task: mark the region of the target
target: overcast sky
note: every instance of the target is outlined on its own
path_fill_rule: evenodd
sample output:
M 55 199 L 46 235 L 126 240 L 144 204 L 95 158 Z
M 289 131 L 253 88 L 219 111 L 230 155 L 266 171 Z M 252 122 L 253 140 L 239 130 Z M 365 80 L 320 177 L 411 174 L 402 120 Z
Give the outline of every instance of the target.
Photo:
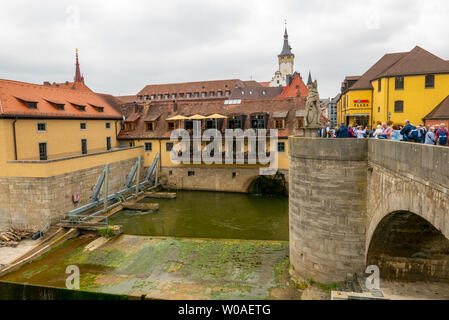
M 75 48 L 79 48 L 81 68 L 86 83 L 93 91 L 117 95 L 136 94 L 145 84 L 238 78 L 245 80 L 269 81 L 277 68 L 277 56 L 281 50 L 283 41 L 284 19 L 287 19 L 290 44 L 295 55 L 295 69 L 306 78 L 309 70 L 318 81 L 321 98 L 337 95 L 344 76 L 362 74 L 385 53 L 407 51 L 418 45 L 443 58 L 449 59 L 448 23 L 449 17 L 449 0 L 396 0 L 392 1 L 370 0 L 342 0 L 210 1 L 188 0 L 142 1 L 130 0 L 124 1 L 0 0 L 0 78 L 39 83 L 46 81 L 73 81 Z

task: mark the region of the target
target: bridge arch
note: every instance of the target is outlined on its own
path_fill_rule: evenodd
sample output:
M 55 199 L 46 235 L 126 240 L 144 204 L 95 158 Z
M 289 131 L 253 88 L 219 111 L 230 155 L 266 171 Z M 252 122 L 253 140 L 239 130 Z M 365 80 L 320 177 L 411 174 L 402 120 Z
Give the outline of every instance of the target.
M 387 279 L 415 281 L 436 281 L 449 282 L 449 239 L 445 236 L 427 220 L 418 215 L 408 211 L 396 211 L 385 216 L 377 225 L 367 249 L 366 260 L 366 265 L 376 265 L 379 267 L 382 279 Z
M 277 171 L 276 175 L 270 176 L 261 176 L 263 175 L 256 176 L 249 180 L 247 186 L 248 184 L 247 191 L 250 193 L 257 194 L 270 195 L 283 196 L 288 194 L 288 181 L 287 183 L 288 177 L 283 173 Z
M 380 222 L 386 217 L 395 212 L 411 212 L 420 217 L 428 222 L 444 235 L 449 240 L 449 196 L 446 191 L 442 188 L 423 183 L 422 181 L 412 179 L 394 173 L 390 170 L 371 164 L 374 170 L 369 174 L 368 185 L 368 196 L 366 238 L 365 247 L 367 252 L 374 233 Z

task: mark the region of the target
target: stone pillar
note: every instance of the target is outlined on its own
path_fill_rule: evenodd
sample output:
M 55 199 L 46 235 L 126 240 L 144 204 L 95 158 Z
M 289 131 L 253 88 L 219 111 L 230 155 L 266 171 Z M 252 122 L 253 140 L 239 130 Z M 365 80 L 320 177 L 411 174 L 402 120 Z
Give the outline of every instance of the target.
M 368 141 L 364 139 L 330 139 L 289 137 L 289 157 L 290 161 L 289 180 L 289 220 L 290 242 L 290 262 L 293 268 L 293 276 L 307 279 L 311 278 L 322 283 L 340 282 L 352 277 L 356 273 L 362 276 L 365 265 L 365 235 L 366 193 Z

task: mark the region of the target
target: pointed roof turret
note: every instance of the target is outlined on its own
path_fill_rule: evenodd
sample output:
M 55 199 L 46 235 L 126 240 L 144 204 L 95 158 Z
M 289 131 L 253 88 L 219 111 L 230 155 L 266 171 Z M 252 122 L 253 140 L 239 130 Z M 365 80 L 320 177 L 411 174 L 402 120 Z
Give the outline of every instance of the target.
M 289 44 L 288 39 L 288 35 L 286 23 L 287 25 L 286 21 L 285 23 L 284 41 L 284 42 L 282 50 L 280 54 L 280 56 L 285 55 L 290 55 L 292 54 L 291 49 L 292 49 Z
M 313 83 L 310 69 L 309 72 L 307 85 L 309 85 Z
M 80 82 L 84 83 L 84 77 L 81 75 L 79 62 L 78 53 L 78 49 L 76 49 L 76 68 L 74 80 L 76 82 Z

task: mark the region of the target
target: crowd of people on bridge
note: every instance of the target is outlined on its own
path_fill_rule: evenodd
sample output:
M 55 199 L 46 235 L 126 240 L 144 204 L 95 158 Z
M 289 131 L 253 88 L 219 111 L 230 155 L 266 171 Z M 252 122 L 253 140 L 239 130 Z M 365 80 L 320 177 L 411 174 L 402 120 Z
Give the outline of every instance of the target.
M 347 138 L 364 139 L 368 138 L 420 143 L 431 145 L 448 146 L 448 140 L 449 134 L 445 124 L 443 122 L 439 125 L 431 126 L 429 125 L 425 126 L 421 124 L 417 126 L 412 125 L 409 120 L 406 120 L 403 126 L 396 125 L 392 126 L 388 123 L 379 124 L 376 128 L 370 128 L 366 126 L 358 125 L 347 125 L 343 123 L 337 128 L 332 128 L 330 122 L 327 123 L 326 127 L 319 129 L 319 136 L 323 138 Z

